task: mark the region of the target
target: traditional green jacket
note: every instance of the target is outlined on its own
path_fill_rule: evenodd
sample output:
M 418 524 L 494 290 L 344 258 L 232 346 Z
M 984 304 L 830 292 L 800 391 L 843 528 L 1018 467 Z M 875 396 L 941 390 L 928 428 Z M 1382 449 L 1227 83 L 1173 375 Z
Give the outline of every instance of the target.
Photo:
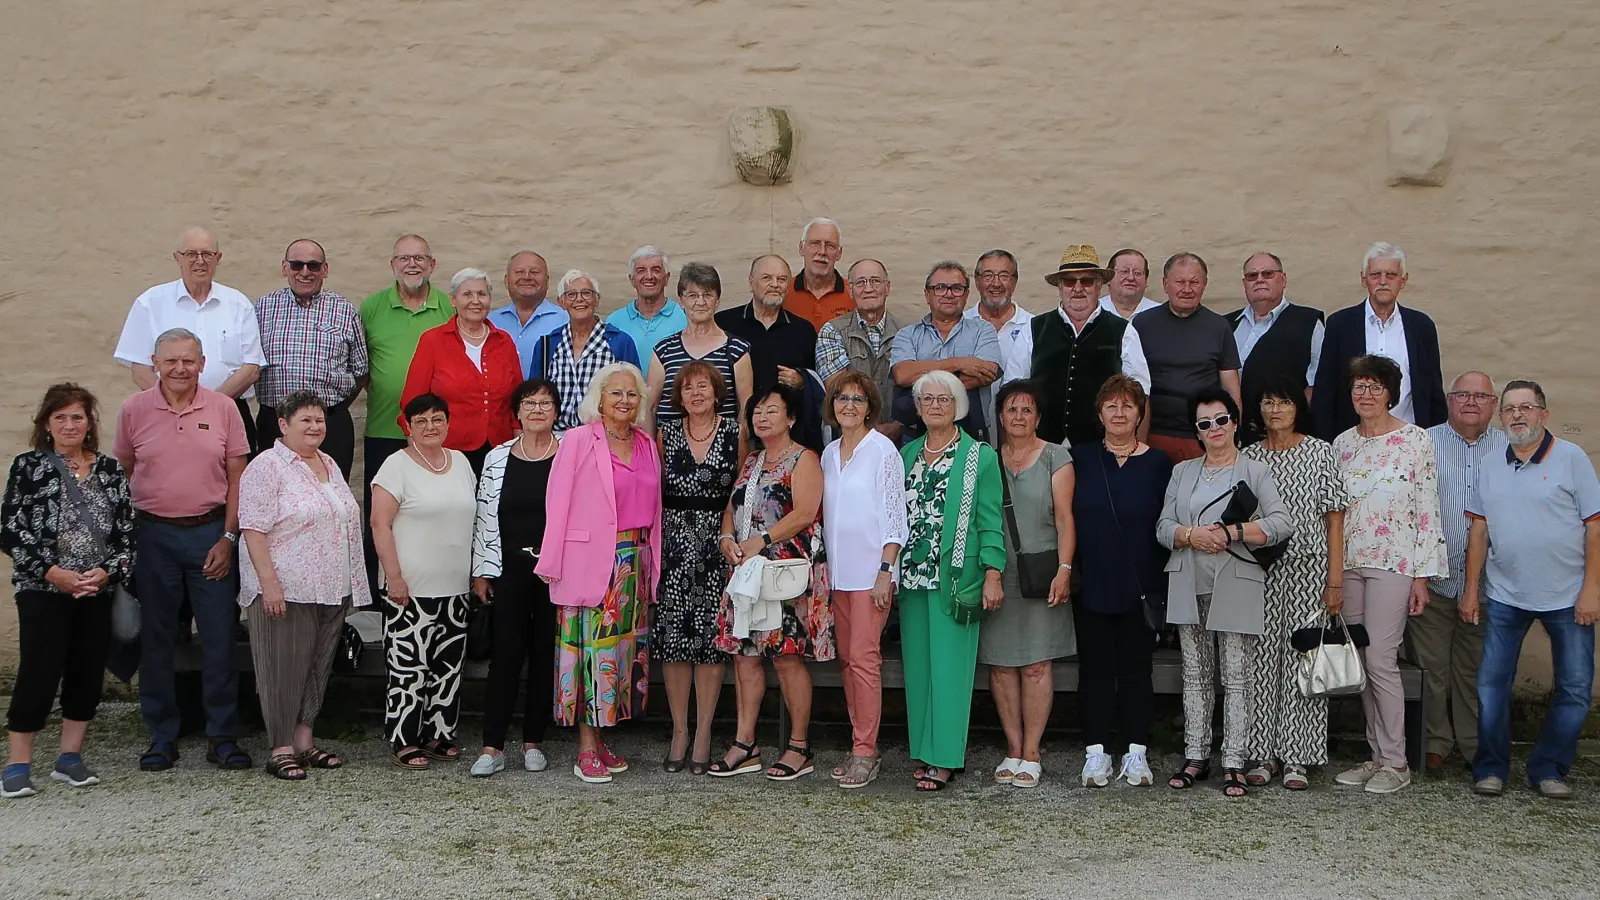
M 1003 494 L 999 459 L 993 448 L 958 429 L 960 436 L 946 491 L 946 501 L 939 543 L 938 593 L 943 608 L 949 609 L 958 590 L 963 592 L 981 590 L 986 568 L 1004 572 L 1006 561 L 1002 530 Z M 962 501 L 962 475 L 970 452 L 979 454 L 975 495 L 972 499 L 964 559 L 952 570 L 952 560 Z M 904 465 L 908 473 L 923 451 L 926 440 L 924 436 L 900 449 Z

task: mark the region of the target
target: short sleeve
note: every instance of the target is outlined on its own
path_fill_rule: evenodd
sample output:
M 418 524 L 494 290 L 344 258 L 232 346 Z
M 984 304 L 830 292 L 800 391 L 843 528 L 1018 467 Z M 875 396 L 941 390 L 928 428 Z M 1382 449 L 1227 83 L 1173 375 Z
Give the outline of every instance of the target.
M 1326 443 L 1308 436 L 1306 440 L 1315 441 L 1313 453 L 1312 463 L 1322 483 L 1322 491 L 1319 499 L 1320 511 L 1324 514 L 1347 509 L 1350 505 L 1350 499 L 1345 487 L 1332 447 Z
M 403 505 L 407 498 L 407 486 L 406 467 L 411 464 L 404 451 L 389 455 L 372 481 L 374 487 L 381 487 Z
M 1218 316 L 1218 328 L 1221 350 L 1219 369 L 1224 371 L 1231 370 L 1237 370 L 1241 368 L 1241 361 L 1239 355 L 1237 341 L 1225 318 Z
M 917 359 L 916 336 L 918 325 L 912 325 L 901 329 L 895 333 L 890 358 L 891 368 L 903 362 L 909 362 Z
M 1052 475 L 1064 466 L 1071 465 L 1073 461 L 1070 451 L 1066 446 L 1047 442 L 1044 446 L 1043 454 L 1048 472 Z
M 119 409 L 116 418 L 115 437 L 113 443 L 112 454 L 119 460 L 134 458 L 135 454 L 131 433 L 130 410 L 132 403 L 125 401 Z
M 125 365 L 139 364 L 152 365 L 154 338 L 150 313 L 145 304 L 136 299 L 131 307 L 126 319 L 114 353 L 114 359 Z
M 268 533 L 281 519 L 278 500 L 282 486 L 281 472 L 272 455 L 264 455 L 251 462 L 240 479 L 238 514 L 240 529 Z
M 1580 516 L 1585 522 L 1600 515 L 1600 484 L 1592 460 L 1578 448 L 1574 447 L 1570 456 L 1572 460 L 1571 466 L 1575 493 Z

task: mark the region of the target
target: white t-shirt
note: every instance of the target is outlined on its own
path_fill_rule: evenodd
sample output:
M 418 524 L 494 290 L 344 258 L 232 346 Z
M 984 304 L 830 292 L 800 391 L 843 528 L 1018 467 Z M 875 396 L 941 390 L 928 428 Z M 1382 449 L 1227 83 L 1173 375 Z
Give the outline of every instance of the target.
M 475 345 L 467 341 L 463 341 L 466 354 L 475 367 L 481 372 L 483 368 L 483 363 L 482 358 L 484 344 Z
M 905 473 L 902 459 L 892 441 L 874 429 L 857 446 L 848 463 L 840 466 L 841 442 L 837 439 L 826 447 L 821 459 L 824 481 L 823 504 L 823 531 L 833 589 L 852 591 L 871 590 L 878 576 L 884 546 L 892 543 L 904 546 L 908 532 L 904 494 Z
M 1160 303 L 1147 297 L 1142 297 L 1135 309 L 1133 316 L 1161 305 Z M 1099 304 L 1102 309 L 1117 315 L 1122 315 L 1109 295 L 1100 297 Z M 1131 316 L 1127 317 L 1131 320 Z
M 447 471 L 438 475 L 424 468 L 403 451 L 392 454 L 385 461 L 372 482 L 398 500 L 399 507 L 392 528 L 402 574 L 412 597 L 448 597 L 469 592 L 471 579 L 471 546 L 476 508 L 476 482 L 466 457 L 458 451 L 447 450 L 452 463 Z M 380 567 L 380 585 L 386 583 Z
M 137 298 L 131 307 L 113 357 L 124 365 L 151 365 L 155 339 L 170 328 L 183 327 L 201 339 L 205 367 L 199 378 L 200 385 L 216 391 L 233 373 L 246 364 L 266 365 L 253 303 L 243 293 L 219 283 L 213 283 L 205 304 L 196 304 L 181 279 L 149 288 Z M 242 395 L 245 399 L 254 396 L 253 387 Z

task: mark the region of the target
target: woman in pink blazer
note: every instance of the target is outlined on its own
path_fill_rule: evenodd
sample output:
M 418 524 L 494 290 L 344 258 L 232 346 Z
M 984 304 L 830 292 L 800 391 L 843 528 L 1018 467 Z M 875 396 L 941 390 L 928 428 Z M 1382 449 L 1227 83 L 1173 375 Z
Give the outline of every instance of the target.
M 648 682 L 648 606 L 657 574 L 662 513 L 660 461 L 654 440 L 640 426 L 647 420 L 646 383 L 640 369 L 628 363 L 616 363 L 603 368 L 592 378 L 578 412 L 584 425 L 566 432 L 554 460 L 547 497 L 547 519 L 536 573 L 548 583 L 557 615 L 557 682 L 554 716 L 557 725 L 579 727 L 579 754 L 573 772 L 586 783 L 606 783 L 629 765 L 605 746 L 596 729 L 610 727 L 643 713 Z

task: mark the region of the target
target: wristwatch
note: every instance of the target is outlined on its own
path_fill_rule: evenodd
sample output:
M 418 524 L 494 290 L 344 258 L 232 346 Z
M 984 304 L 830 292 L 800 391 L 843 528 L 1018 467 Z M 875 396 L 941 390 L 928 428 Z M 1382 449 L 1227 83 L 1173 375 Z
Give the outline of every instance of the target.
M 771 546 L 773 542 L 769 532 L 763 531 L 761 537 L 765 546 Z
M 224 532 L 222 536 L 223 538 L 233 544 L 237 544 L 240 535 L 236 532 Z
M 879 573 L 891 573 L 892 569 L 892 564 L 887 561 L 880 562 Z

